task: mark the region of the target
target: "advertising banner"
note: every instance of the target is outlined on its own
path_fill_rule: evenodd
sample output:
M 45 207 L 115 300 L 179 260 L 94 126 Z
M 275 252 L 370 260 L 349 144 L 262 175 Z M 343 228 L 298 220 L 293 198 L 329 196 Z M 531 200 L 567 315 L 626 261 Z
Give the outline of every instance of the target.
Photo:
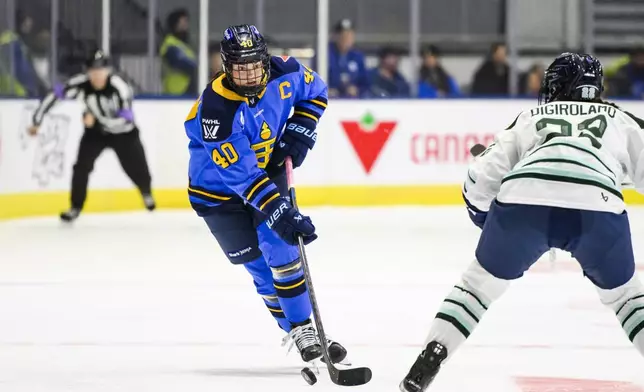
M 530 109 L 536 105 L 536 101 L 528 100 L 332 100 L 318 126 L 318 142 L 303 166 L 295 172 L 303 204 L 352 205 L 450 204 L 460 203 L 460 187 L 471 159 L 469 148 L 477 142 L 488 146 L 496 133 L 506 128 L 521 111 Z M 4 100 L 0 106 L 0 217 L 31 215 L 66 207 L 72 172 L 80 139 L 83 133 L 81 104 L 71 101 L 58 103 L 47 115 L 37 136 L 29 136 L 26 131 L 37 102 L 22 100 Z M 152 174 L 154 192 L 161 207 L 189 207 L 185 190 L 187 185 L 188 141 L 182 124 L 194 102 L 184 100 L 137 100 L 134 105 L 134 112 Z M 88 205 L 89 210 L 116 210 L 142 207 L 140 201 L 113 152 L 107 149 L 96 162 L 90 180 L 90 195 Z M 635 114 L 644 115 L 644 103 L 629 101 L 620 104 Z

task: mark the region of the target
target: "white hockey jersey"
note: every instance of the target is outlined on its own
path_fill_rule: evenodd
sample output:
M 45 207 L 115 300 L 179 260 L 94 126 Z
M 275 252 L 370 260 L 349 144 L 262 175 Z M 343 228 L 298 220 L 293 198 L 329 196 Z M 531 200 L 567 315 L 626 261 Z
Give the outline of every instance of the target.
M 553 102 L 521 113 L 507 129 L 497 134 L 493 143 L 470 165 L 463 188 L 464 197 L 475 207 L 486 212 L 495 197 L 499 202 L 548 206 L 620 213 L 625 209 L 622 193 L 622 184 L 627 175 L 640 193 L 644 188 L 644 121 L 612 105 L 601 103 L 577 102 Z

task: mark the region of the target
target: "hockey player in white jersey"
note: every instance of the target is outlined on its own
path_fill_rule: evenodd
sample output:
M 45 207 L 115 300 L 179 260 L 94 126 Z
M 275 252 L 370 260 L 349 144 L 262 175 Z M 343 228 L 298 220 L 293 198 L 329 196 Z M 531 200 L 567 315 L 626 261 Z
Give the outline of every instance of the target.
M 644 121 L 600 99 L 603 88 L 603 73 L 601 63 L 593 56 L 564 53 L 555 59 L 546 71 L 537 107 L 521 113 L 470 166 L 462 190 L 470 217 L 482 230 L 474 261 L 444 301 L 433 322 L 423 350 L 400 385 L 401 392 L 423 392 L 436 376 L 442 363 L 448 360 L 473 331 L 491 304 L 503 294 L 513 280 L 518 279 L 551 247 L 567 250 L 579 261 L 585 275 L 596 287 L 602 302 L 614 311 L 627 336 L 640 353 L 644 355 L 644 288 L 636 275 L 629 223 L 621 190 L 623 180 L 627 174 L 641 193 L 644 189 Z

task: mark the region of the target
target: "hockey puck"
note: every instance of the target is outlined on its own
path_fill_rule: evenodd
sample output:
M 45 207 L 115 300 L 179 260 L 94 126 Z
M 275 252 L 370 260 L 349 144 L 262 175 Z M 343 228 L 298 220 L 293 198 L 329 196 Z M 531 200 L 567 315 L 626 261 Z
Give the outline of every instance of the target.
M 301 369 L 301 374 L 304 379 L 309 385 L 313 385 L 317 382 L 317 378 L 314 373 L 310 368 L 306 367 Z

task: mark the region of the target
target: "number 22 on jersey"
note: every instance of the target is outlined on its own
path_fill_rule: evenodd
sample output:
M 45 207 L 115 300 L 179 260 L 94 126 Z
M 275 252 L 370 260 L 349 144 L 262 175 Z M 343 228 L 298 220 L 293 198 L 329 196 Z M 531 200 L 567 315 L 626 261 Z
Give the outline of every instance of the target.
M 580 132 L 579 137 L 585 137 L 591 140 L 593 147 L 600 149 L 602 145 L 600 140 L 603 136 L 607 126 L 607 122 L 606 117 L 602 114 L 596 116 L 583 121 L 577 125 L 577 128 Z M 566 120 L 554 118 L 542 118 L 536 123 L 537 133 L 547 132 L 545 143 L 554 137 L 561 136 L 573 136 L 572 133 L 573 125 Z M 554 131 L 558 127 L 560 131 Z

